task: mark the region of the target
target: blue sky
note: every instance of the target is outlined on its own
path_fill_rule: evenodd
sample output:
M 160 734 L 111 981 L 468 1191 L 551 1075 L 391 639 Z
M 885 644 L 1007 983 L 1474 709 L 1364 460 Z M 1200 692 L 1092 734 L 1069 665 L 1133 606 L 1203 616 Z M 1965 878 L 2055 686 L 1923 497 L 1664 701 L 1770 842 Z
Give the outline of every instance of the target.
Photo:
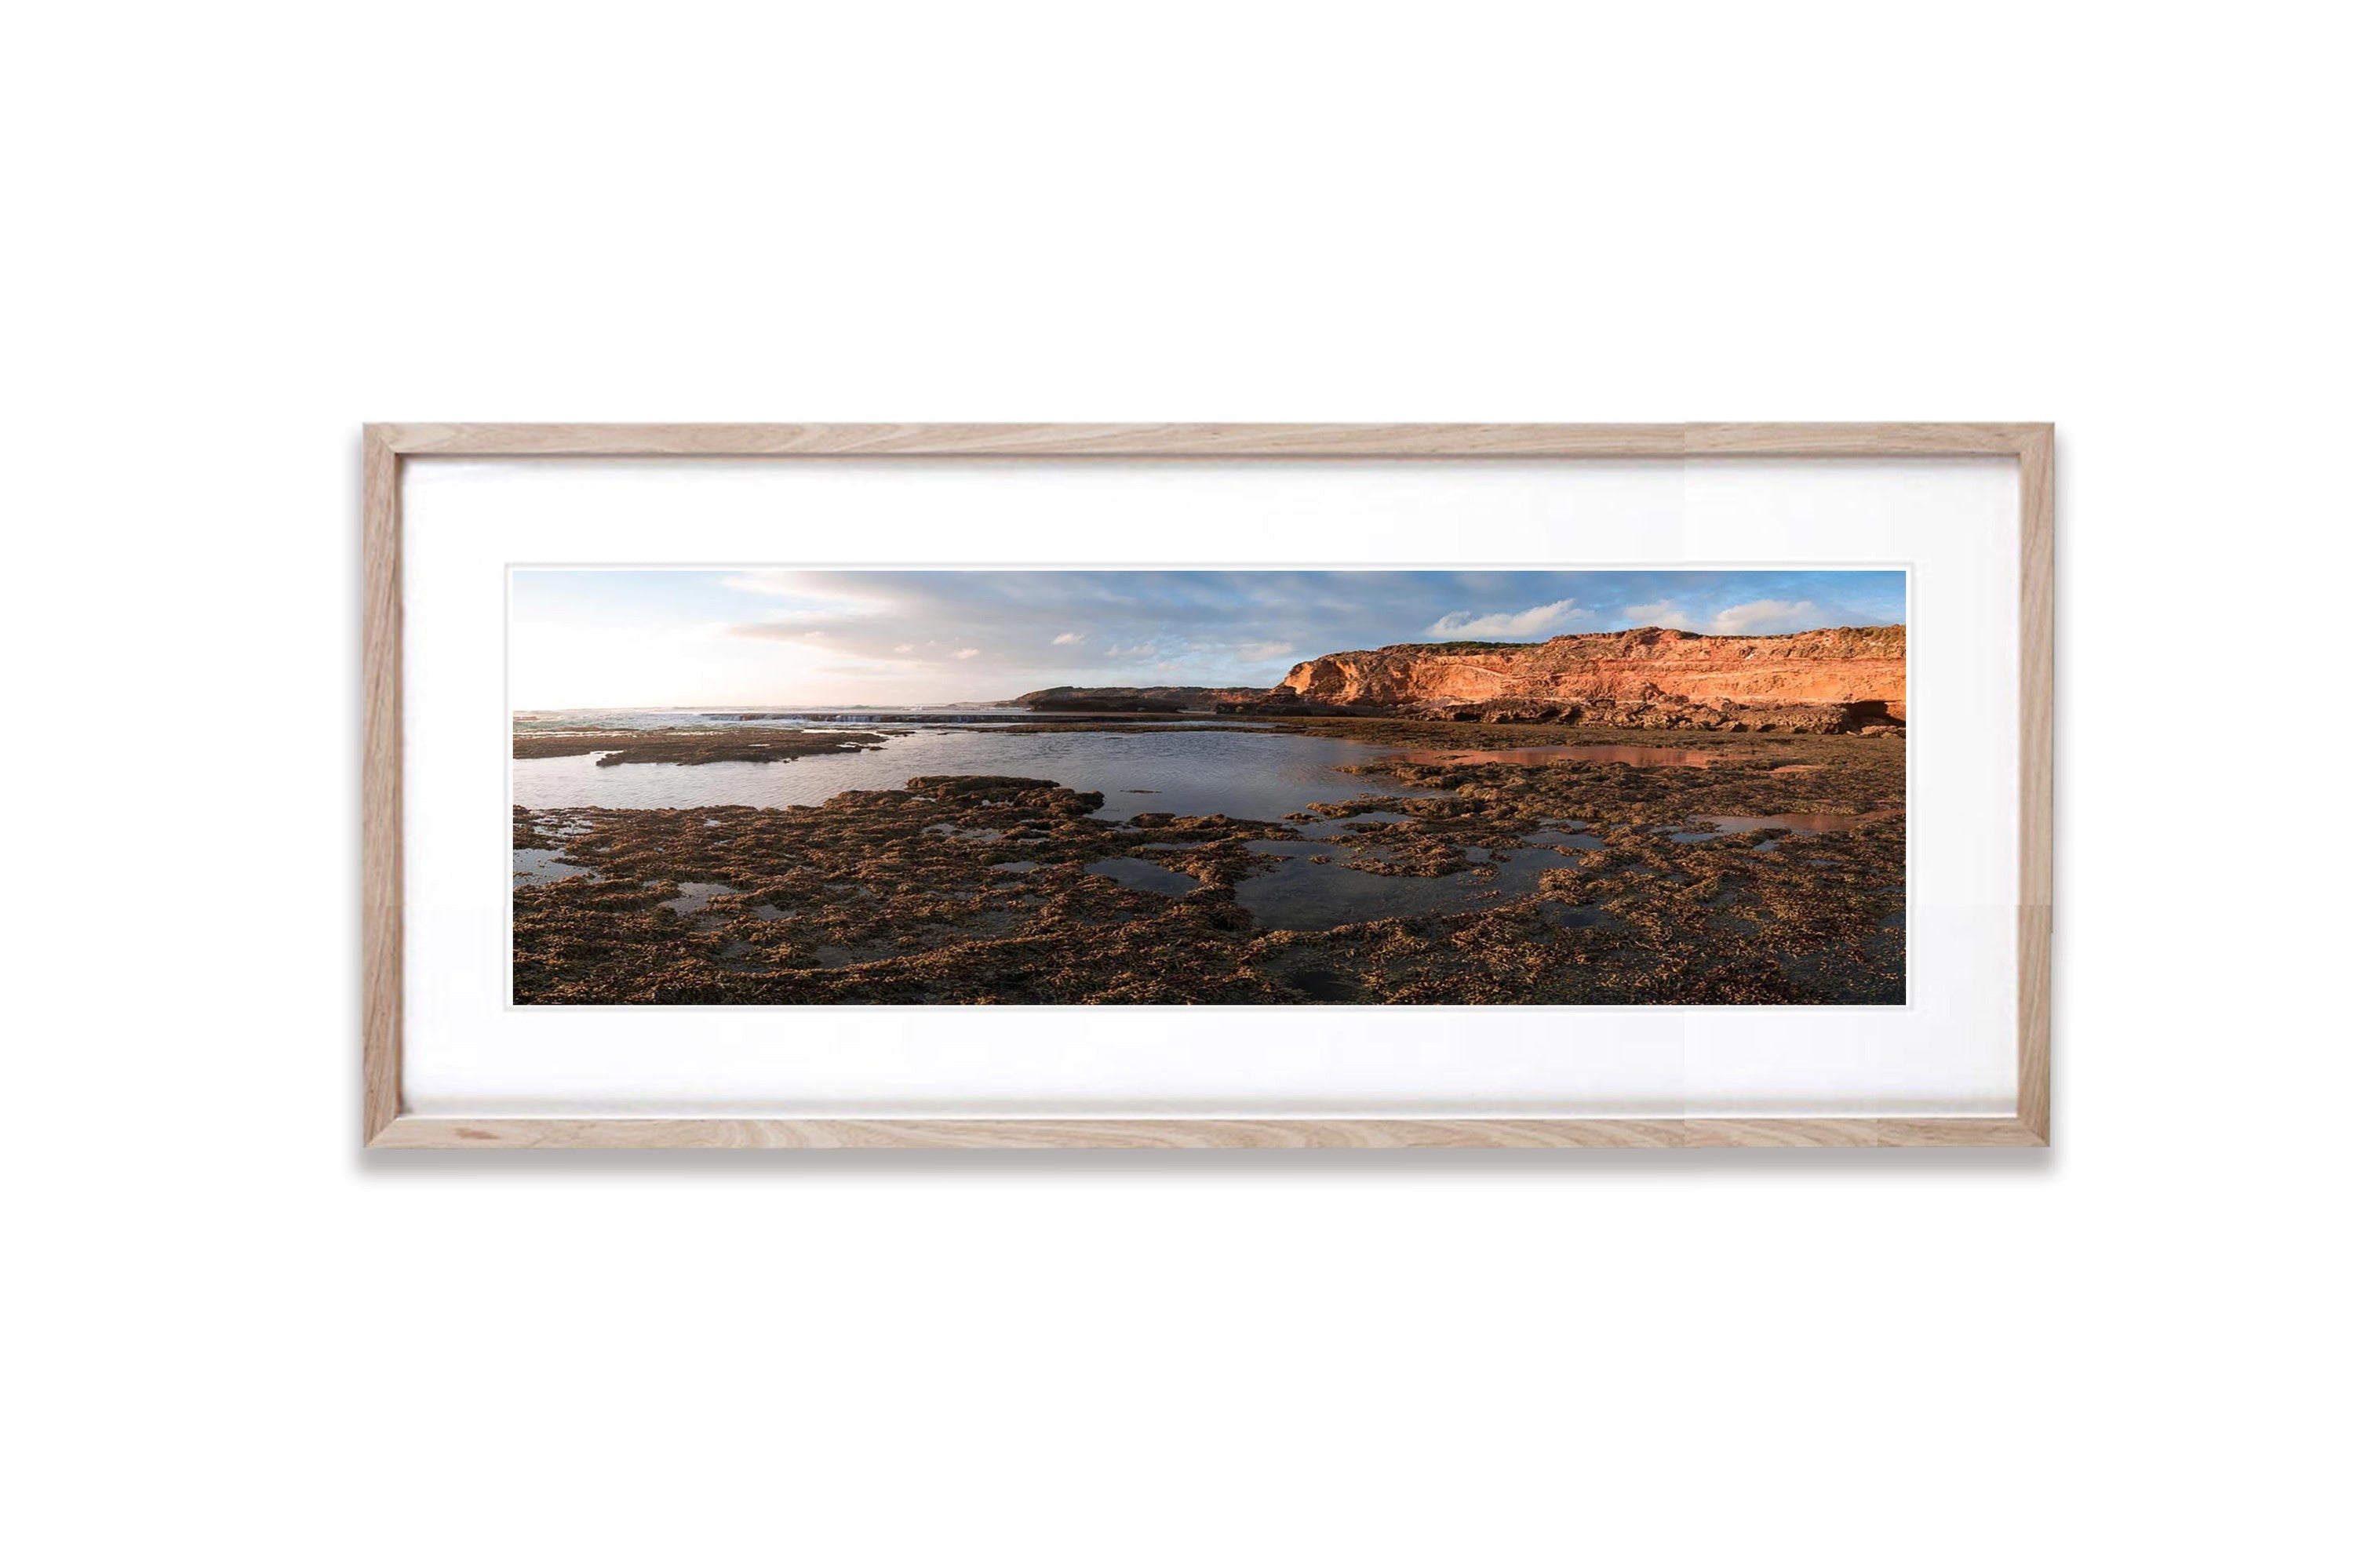
M 1768 634 L 1831 626 L 1898 624 L 1905 615 L 1904 574 L 1896 571 L 1235 572 L 835 572 L 748 568 L 730 570 L 518 569 L 512 575 L 510 696 L 517 708 L 823 702 L 924 702 L 997 700 L 1047 685 L 1272 685 L 1298 660 L 1331 652 L 1449 638 L 1525 641 L 1655 624 L 1715 634 Z

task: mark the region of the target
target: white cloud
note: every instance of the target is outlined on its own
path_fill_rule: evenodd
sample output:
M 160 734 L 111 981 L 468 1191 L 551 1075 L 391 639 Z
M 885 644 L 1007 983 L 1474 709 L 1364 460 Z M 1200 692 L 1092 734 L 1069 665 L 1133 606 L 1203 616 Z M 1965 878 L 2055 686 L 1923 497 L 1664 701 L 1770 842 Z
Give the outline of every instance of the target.
M 802 595 L 807 592 L 806 580 L 802 574 L 786 571 L 750 571 L 727 576 L 722 579 L 722 585 L 734 590 L 776 595 Z
M 1444 639 L 1472 638 L 1516 638 L 1546 636 L 1571 624 L 1592 619 L 1591 613 L 1577 607 L 1575 599 L 1564 599 L 1515 613 L 1501 612 L 1475 616 L 1463 610 L 1444 616 L 1426 628 L 1425 636 Z
M 774 622 L 736 623 L 724 627 L 724 635 L 731 638 L 761 641 L 786 641 L 803 642 L 823 637 L 827 635 L 824 631 L 807 628 L 797 622 Z
M 1649 604 L 1627 606 L 1621 615 L 1631 628 L 1651 626 L 1687 630 L 1694 629 L 1689 614 L 1675 601 L 1664 600 Z
M 911 642 L 895 645 L 891 651 L 899 654 L 913 654 L 915 650 L 916 645 Z
M 1254 662 L 1268 662 L 1289 658 L 1297 651 L 1294 645 L 1287 642 L 1258 642 L 1241 645 L 1234 651 L 1243 659 Z
M 1052 646 L 1078 646 L 1085 641 L 1083 634 L 1073 632 L 1065 632 L 1052 638 Z
M 796 599 L 810 605 L 827 606 L 844 613 L 853 613 L 868 607 L 872 595 L 858 591 L 837 574 L 822 572 L 758 569 L 731 574 L 722 579 L 722 586 L 740 591 Z
M 1717 635 L 1767 635 L 1813 629 L 1825 625 L 1825 616 L 1812 601 L 1788 601 L 1766 599 L 1728 606 L 1712 618 L 1707 629 Z
M 1626 606 L 1621 616 L 1630 627 L 1653 626 L 1714 636 L 1765 636 L 1815 629 L 1841 621 L 1840 614 L 1827 612 L 1812 601 L 1760 599 L 1726 606 L 1703 620 L 1695 618 L 1677 601 L 1668 600 Z
M 823 573 L 760 570 L 722 577 L 722 587 L 787 602 L 764 610 L 765 619 L 834 622 L 852 621 L 885 613 L 891 602 L 887 594 L 864 584 L 846 587 L 840 579 Z
M 966 647 L 955 651 L 951 657 L 959 659 L 968 659 L 977 657 L 981 651 L 978 647 Z
M 1629 627 L 1659 626 L 1713 636 L 1772 636 L 1838 626 L 1891 624 L 1887 618 L 1834 605 L 1826 609 L 1812 600 L 1758 599 L 1727 606 L 1703 619 L 1695 617 L 1677 600 L 1666 600 L 1626 606 L 1620 616 Z

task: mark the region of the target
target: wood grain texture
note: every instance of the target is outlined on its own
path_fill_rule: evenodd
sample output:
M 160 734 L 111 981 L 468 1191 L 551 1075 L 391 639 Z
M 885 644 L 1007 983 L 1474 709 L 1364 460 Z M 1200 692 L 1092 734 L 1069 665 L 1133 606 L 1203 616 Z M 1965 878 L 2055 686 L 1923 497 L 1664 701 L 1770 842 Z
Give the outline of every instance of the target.
M 1630 1148 L 2047 1146 L 2050 1137 L 2053 727 L 2053 431 L 2048 424 L 1334 425 L 385 425 L 364 431 L 364 1139 L 371 1148 L 860 1148 L 1022 1149 L 1102 1148 Z M 437 1119 L 403 1115 L 401 1099 L 402 970 L 400 475 L 405 459 L 416 457 L 766 457 L 1299 458 L 1679 459 L 1687 456 L 1828 458 L 2016 457 L 2021 473 L 2020 868 L 2017 1114 L 1997 1118 L 1305 1120 L 596 1120 Z
M 402 1116 L 369 1142 L 381 1149 L 902 1149 L 982 1150 L 1123 1149 L 1136 1150 L 1280 1149 L 1658 1149 L 1777 1147 L 2039 1146 L 2043 1140 L 2013 1118 L 1746 1120 L 1527 1119 L 1524 1120 L 633 1120 L 435 1119 Z
M 1183 458 L 1678 458 L 1687 456 L 1880 457 L 2018 456 L 2039 426 L 2007 424 L 1383 425 L 1370 424 L 966 425 L 604 425 L 408 424 L 380 426 L 395 452 L 406 456 L 533 457 L 664 456 Z
M 2018 968 L 2019 1118 L 2047 1142 L 2051 1124 L 2051 1047 L 2055 810 L 2055 440 L 2051 426 L 2031 426 L 2021 456 L 2020 835 Z
M 2021 454 L 2035 430 L 2049 427 L 2013 424 L 1697 424 L 1685 426 L 1684 456 L 1775 456 L 1813 458 L 1912 458 L 1979 456 L 2013 457 Z
M 916 425 L 824 424 L 820 425 L 405 425 L 386 427 L 396 450 L 406 456 L 660 456 L 1186 458 L 1678 458 L 1683 453 L 1681 426 L 1398 425 L 1029 425 L 1009 424 Z
M 394 1122 L 399 1112 L 404 937 L 403 924 L 400 530 L 398 457 L 380 426 L 369 426 L 363 434 L 363 666 L 364 677 L 363 842 L 363 1104 L 364 1137 L 374 1140 Z

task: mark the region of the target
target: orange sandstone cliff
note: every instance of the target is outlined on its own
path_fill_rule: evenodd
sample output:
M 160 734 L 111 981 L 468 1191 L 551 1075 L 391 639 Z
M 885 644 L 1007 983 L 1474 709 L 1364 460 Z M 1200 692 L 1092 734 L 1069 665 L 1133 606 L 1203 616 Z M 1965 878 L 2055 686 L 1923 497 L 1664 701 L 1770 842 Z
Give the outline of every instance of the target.
M 1220 703 L 1227 710 L 1375 712 L 1406 717 L 1494 722 L 1560 721 L 1650 728 L 1850 730 L 1902 724 L 1905 710 L 1905 628 L 1895 626 L 1831 628 L 1767 637 L 1707 636 L 1659 627 L 1556 637 L 1540 644 L 1427 644 L 1332 654 L 1301 663 L 1261 702 Z

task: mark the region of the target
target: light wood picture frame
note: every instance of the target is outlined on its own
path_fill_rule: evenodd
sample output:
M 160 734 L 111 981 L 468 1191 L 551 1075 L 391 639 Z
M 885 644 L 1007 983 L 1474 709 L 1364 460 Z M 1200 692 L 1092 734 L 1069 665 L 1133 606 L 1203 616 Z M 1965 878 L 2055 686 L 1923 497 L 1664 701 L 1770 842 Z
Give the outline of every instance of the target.
M 2037 423 L 1451 425 L 681 425 L 371 424 L 363 432 L 364 645 L 362 1099 L 364 1143 L 371 1149 L 534 1148 L 1675 1148 L 1754 1146 L 2046 1146 L 2050 1143 L 2053 784 L 2053 426 Z M 412 458 L 447 457 L 871 458 L 874 458 L 1577 459 L 1791 457 L 1804 458 L 2006 458 L 2018 463 L 2020 579 L 2016 1105 L 2008 1115 L 1956 1117 L 1368 1119 L 470 1119 L 410 1115 L 403 1107 L 402 467 Z

